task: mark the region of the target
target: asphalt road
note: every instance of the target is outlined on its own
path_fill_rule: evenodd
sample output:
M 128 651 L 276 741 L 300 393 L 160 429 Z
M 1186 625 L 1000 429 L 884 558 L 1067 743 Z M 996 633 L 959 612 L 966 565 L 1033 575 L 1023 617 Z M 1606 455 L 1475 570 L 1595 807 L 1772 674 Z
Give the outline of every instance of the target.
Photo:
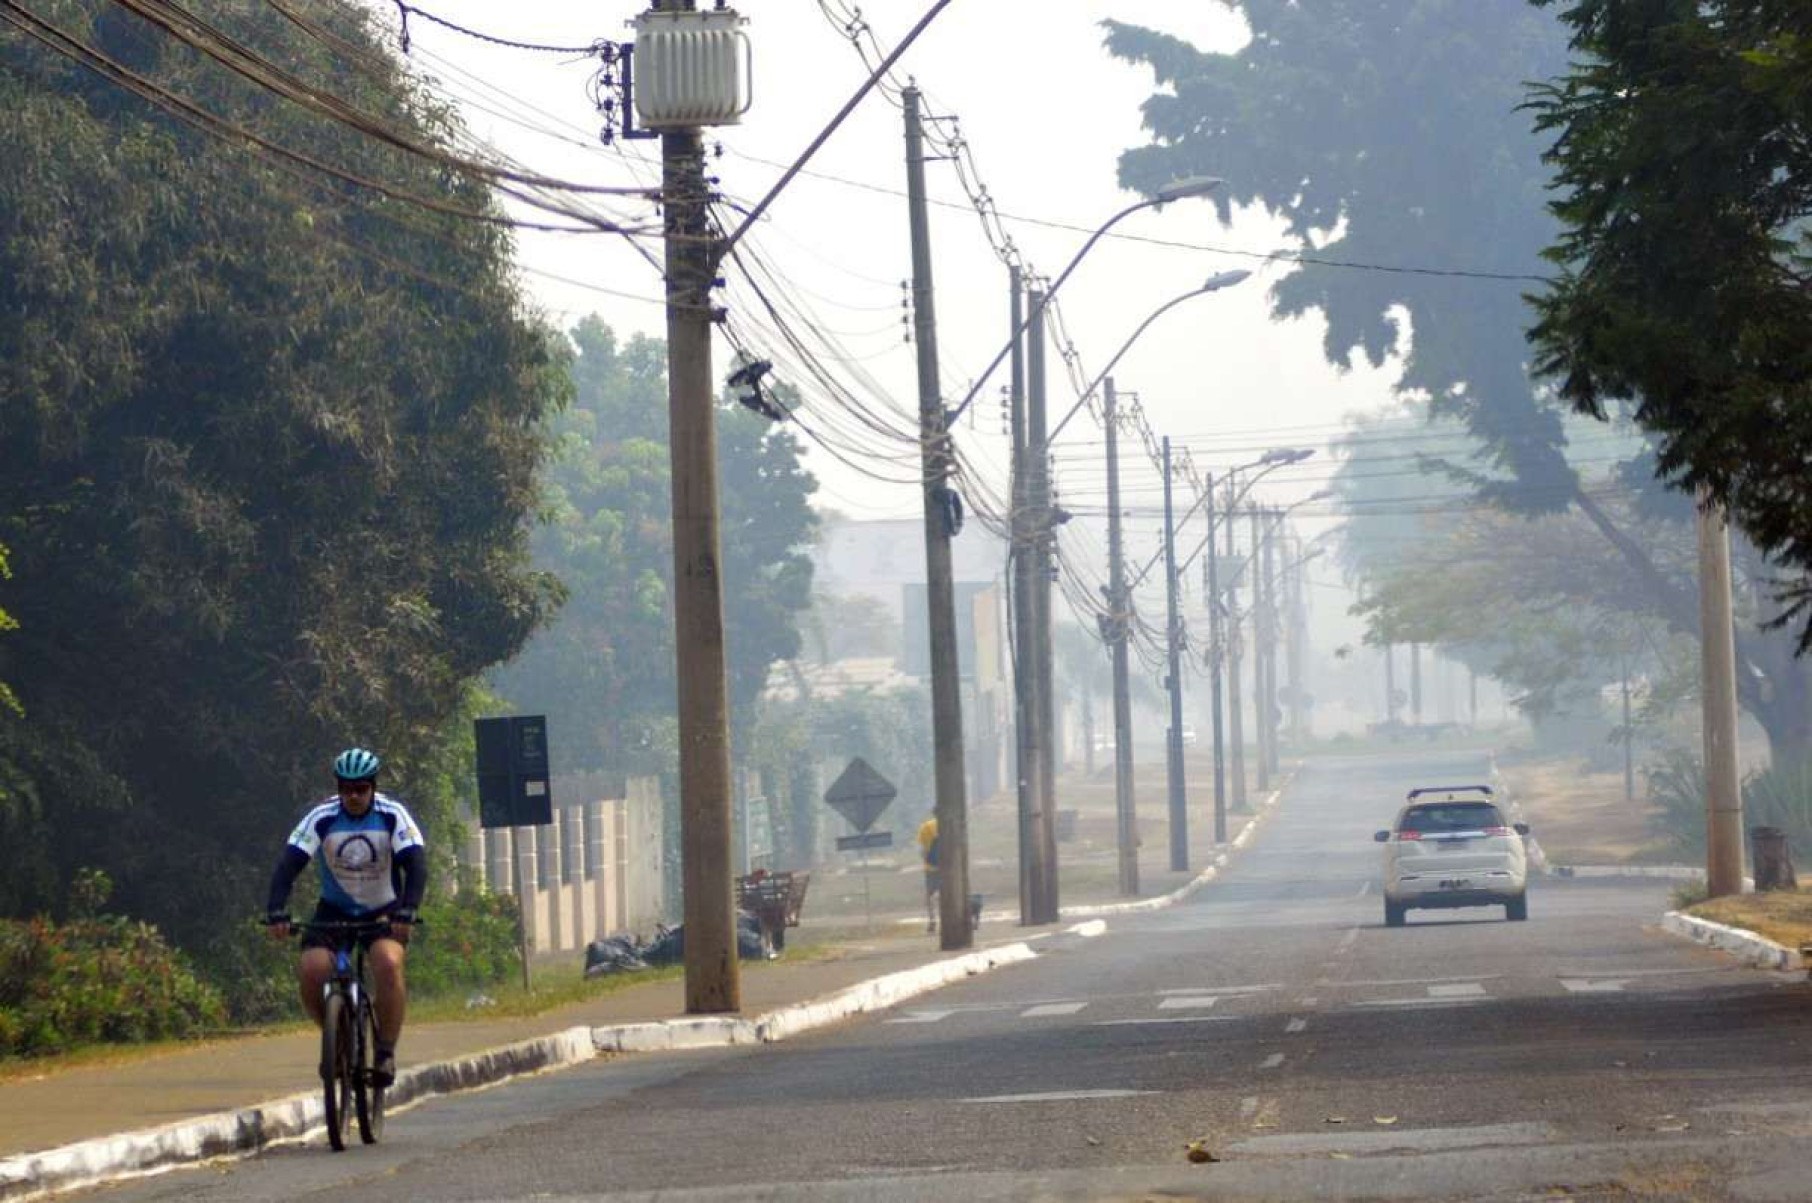
M 1505 923 L 1502 909 L 1412 913 L 1407 928 L 1384 928 L 1372 831 L 1387 824 L 1409 785 L 1483 779 L 1483 757 L 1410 755 L 1313 762 L 1228 873 L 1180 908 L 1112 921 L 1101 939 L 1049 938 L 1039 959 L 919 998 L 907 1007 L 768 1048 L 625 1058 L 426 1104 L 392 1118 L 384 1145 L 334 1155 L 315 1145 L 97 1191 L 109 1199 L 504 1199 L 638 1196 L 688 1199 L 1599 1198 L 1812 1198 L 1812 1166 L 1800 1169 L 1812 1123 L 1811 987 L 1794 975 L 1751 970 L 1657 930 L 1669 887 L 1651 879 L 1543 880 L 1532 890 L 1528 922 Z M 1191 1165 L 1190 1141 L 1217 1160 Z

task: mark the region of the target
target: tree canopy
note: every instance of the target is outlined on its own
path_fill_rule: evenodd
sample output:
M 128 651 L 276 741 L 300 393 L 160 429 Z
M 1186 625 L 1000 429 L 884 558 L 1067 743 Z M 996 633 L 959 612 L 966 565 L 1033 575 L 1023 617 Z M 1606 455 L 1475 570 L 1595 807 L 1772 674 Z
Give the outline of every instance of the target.
M 557 586 L 528 565 L 528 536 L 549 417 L 568 389 L 564 352 L 520 301 L 501 228 L 448 212 L 496 213 L 484 185 L 272 98 L 117 7 L 91 0 L 44 0 L 32 9 L 82 43 L 243 128 L 388 187 L 383 196 L 211 136 L 5 25 L 0 30 L 0 405 L 0 528 L 15 567 L 6 605 L 19 626 L 0 645 L 0 669 L 26 710 L 0 722 L 0 913 L 57 907 L 77 867 L 100 866 L 118 883 L 121 908 L 193 939 L 258 905 L 258 887 L 298 805 L 328 788 L 330 756 L 350 742 L 380 747 L 401 784 L 431 761 L 475 674 L 514 653 L 557 600 Z M 208 2 L 197 9 L 242 42 L 428 145 L 450 145 L 457 126 L 381 49 L 354 3 L 310 4 L 314 34 L 268 7 Z M 413 796 L 429 823 L 448 815 L 451 799 Z
M 1538 127 L 1553 138 L 1546 159 L 1556 172 L 1553 211 L 1564 227 L 1547 254 L 1561 269 L 1557 282 L 1535 298 L 1538 366 L 1580 410 L 1601 416 L 1610 403 L 1633 399 L 1636 420 L 1659 436 L 1658 468 L 1670 481 L 1709 488 L 1760 547 L 1801 576 L 1787 591 L 1794 612 L 1812 618 L 1812 484 L 1804 470 L 1812 449 L 1812 219 L 1812 16 L 1796 0 L 1534 0 L 1557 11 L 1571 35 L 1575 66 L 1532 96 Z M 1801 651 L 1812 641 L 1810 622 L 1801 628 Z
M 521 708 L 549 714 L 556 771 L 602 772 L 612 777 L 669 772 L 676 766 L 675 681 L 672 604 L 671 484 L 664 343 L 636 336 L 625 346 L 595 315 L 573 328 L 575 401 L 556 423 L 559 453 L 548 474 L 546 524 L 535 533 L 535 564 L 565 581 L 572 596 L 559 618 L 492 678 L 497 690 Z M 807 551 L 817 524 L 807 501 L 817 485 L 799 464 L 800 445 L 790 432 L 736 406 L 719 406 L 718 423 L 726 639 L 731 704 L 738 727 L 745 727 L 775 661 L 794 658 L 801 647 L 797 616 L 811 603 L 811 562 Z

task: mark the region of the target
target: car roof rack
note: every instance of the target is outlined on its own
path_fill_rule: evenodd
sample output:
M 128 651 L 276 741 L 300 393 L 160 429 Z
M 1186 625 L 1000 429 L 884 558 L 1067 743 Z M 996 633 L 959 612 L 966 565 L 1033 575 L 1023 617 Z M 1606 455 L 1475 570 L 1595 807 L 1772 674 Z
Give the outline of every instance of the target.
M 1489 785 L 1480 784 L 1458 785 L 1419 787 L 1409 791 L 1407 798 L 1412 801 L 1421 795 L 1439 793 L 1470 792 L 1481 792 L 1488 796 L 1492 796 L 1494 792 Z

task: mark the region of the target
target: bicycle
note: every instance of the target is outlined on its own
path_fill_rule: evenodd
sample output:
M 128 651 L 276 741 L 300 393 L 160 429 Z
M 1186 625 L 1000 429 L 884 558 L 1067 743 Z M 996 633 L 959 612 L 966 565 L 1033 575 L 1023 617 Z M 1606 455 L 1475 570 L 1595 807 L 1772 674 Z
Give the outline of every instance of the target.
M 366 948 L 361 936 L 389 932 L 388 918 L 374 920 L 295 923 L 298 930 L 330 936 L 334 970 L 324 987 L 320 1073 L 323 1083 L 326 1127 L 332 1149 L 344 1151 L 355 1113 L 361 1142 L 375 1144 L 383 1132 L 386 1086 L 374 1080 L 373 1065 L 377 1040 L 377 1020 L 366 978 Z

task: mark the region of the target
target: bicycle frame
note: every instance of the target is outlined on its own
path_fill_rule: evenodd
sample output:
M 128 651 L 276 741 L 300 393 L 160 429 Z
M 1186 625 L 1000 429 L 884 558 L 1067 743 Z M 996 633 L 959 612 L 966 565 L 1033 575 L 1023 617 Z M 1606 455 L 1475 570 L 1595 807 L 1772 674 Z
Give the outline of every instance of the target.
M 366 936 L 388 932 L 388 919 L 332 923 L 310 922 L 299 925 L 303 931 L 328 936 L 333 969 L 322 987 L 322 1076 L 324 1092 L 324 1114 L 330 1144 L 336 1152 L 345 1149 L 351 1112 L 356 1112 L 361 1141 L 374 1144 L 383 1130 L 385 1086 L 373 1078 L 377 1025 L 375 1009 L 366 981 Z

